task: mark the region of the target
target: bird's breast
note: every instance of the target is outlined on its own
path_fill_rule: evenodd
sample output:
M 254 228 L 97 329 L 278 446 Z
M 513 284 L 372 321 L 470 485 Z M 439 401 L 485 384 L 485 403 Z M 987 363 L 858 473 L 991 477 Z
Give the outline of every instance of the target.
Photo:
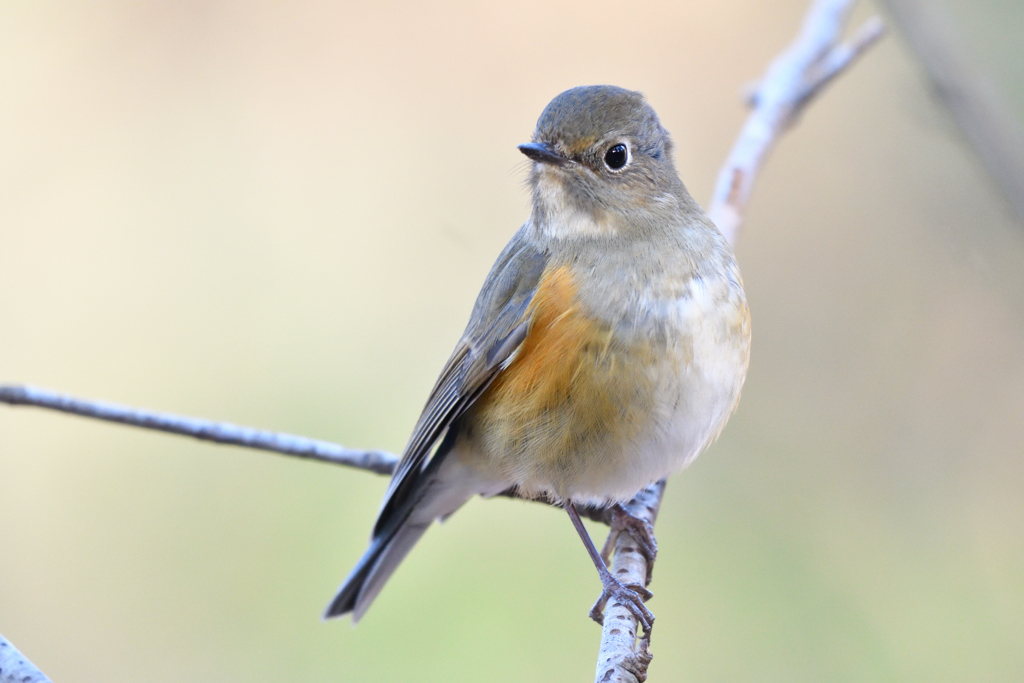
M 738 391 L 735 353 L 724 347 L 734 346 L 726 325 L 703 286 L 694 295 L 658 286 L 648 277 L 631 292 L 628 281 L 601 283 L 590 269 L 582 273 L 565 263 L 545 270 L 528 310 L 529 332 L 512 359 L 478 402 L 465 423 L 475 456 L 529 493 L 545 492 L 564 499 L 626 499 L 642 486 L 684 464 L 720 427 L 718 413 L 729 414 Z M 610 287 L 606 297 L 599 290 Z

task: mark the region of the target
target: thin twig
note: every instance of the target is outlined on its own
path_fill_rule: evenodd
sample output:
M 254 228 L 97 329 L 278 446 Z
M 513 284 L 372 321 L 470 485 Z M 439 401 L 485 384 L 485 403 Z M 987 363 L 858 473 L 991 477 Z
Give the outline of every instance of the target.
M 399 459 L 392 454 L 376 450 L 364 451 L 348 449 L 340 445 L 289 434 L 261 430 L 225 423 L 141 409 L 105 402 L 81 399 L 29 386 L 0 385 L 0 403 L 39 407 L 96 419 L 188 436 L 201 440 L 275 452 L 292 456 L 367 470 L 381 474 L 391 474 Z
M 50 679 L 46 676 L 26 658 L 8 641 L 0 633 L 0 683 L 51 683 Z
M 948 16 L 939 3 L 916 0 L 885 0 L 894 21 L 923 65 L 936 92 L 948 108 L 957 124 L 1006 198 L 1020 221 L 1024 221 L 1024 132 L 1018 119 L 1013 115 L 992 81 L 972 64 L 968 52 Z
M 847 68 L 885 32 L 881 19 L 872 18 L 859 29 L 848 43 L 839 43 L 854 0 L 815 0 L 806 16 L 800 34 L 791 46 L 772 62 L 764 77 L 747 100 L 752 110 L 720 172 L 708 214 L 731 244 L 735 245 L 756 178 L 774 144 L 797 119 L 807 105 L 830 81 Z M 637 642 L 637 621 L 625 606 L 612 599 L 607 605 L 595 677 L 596 683 L 644 683 L 652 656 L 647 637 Z M 624 582 L 643 585 L 650 573 L 643 555 L 637 552 L 628 533 L 616 537 L 612 574 Z M 643 490 L 626 506 L 631 514 L 640 516 L 653 525 L 663 497 L 663 480 Z

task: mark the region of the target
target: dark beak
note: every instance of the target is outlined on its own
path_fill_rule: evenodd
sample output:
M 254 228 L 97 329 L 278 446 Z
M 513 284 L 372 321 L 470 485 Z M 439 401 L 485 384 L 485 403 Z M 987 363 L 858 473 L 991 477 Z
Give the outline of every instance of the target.
M 564 166 L 570 163 L 570 160 L 558 153 L 550 146 L 544 143 L 531 142 L 519 145 L 518 148 L 522 153 L 534 161 L 545 163 L 557 166 Z

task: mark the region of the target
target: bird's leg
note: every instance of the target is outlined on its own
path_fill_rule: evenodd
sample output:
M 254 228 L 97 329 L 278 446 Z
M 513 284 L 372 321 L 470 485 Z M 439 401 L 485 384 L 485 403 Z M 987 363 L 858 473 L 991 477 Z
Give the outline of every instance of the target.
M 609 520 L 610 532 L 601 552 L 601 557 L 606 565 L 610 565 L 610 559 L 614 546 L 619 534 L 624 531 L 632 538 L 636 545 L 635 550 L 641 554 L 646 560 L 646 572 L 645 585 L 650 585 L 654 564 L 657 554 L 657 543 L 652 526 L 645 520 L 634 516 L 620 504 L 616 503 L 609 510 Z
M 603 623 L 603 610 L 609 599 L 614 598 L 631 612 L 649 637 L 654 621 L 654 616 L 643 603 L 653 595 L 645 587 L 637 585 L 624 585 L 613 577 L 585 528 L 573 503 L 566 503 L 566 510 L 576 530 L 584 544 L 598 572 L 603 588 L 602 593 L 590 612 L 590 617 L 599 623 Z

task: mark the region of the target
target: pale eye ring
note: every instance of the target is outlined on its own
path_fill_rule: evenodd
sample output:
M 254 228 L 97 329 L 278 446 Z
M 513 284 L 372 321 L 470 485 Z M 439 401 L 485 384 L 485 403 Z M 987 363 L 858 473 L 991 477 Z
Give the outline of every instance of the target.
M 626 144 L 621 142 L 613 145 L 607 150 L 604 156 L 604 162 L 609 169 L 614 171 L 621 170 L 629 162 L 630 158 L 629 150 Z

